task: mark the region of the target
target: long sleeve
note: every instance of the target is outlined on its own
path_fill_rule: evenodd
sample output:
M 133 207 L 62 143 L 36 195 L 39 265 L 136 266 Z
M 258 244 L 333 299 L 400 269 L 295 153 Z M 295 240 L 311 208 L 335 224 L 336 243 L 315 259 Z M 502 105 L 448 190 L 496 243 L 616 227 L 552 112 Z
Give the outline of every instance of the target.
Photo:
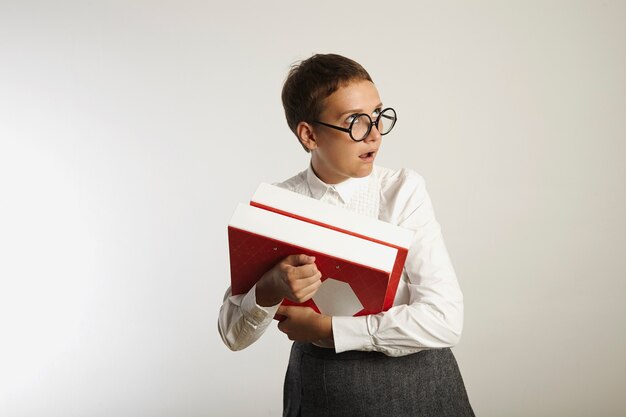
M 333 317 L 333 328 L 335 348 L 338 353 L 349 350 L 379 351 L 391 356 L 401 356 L 429 348 L 440 348 L 453 346 L 459 341 L 463 325 L 463 297 L 452 265 L 422 177 L 411 171 L 401 171 L 403 178 L 394 178 L 388 190 L 383 189 L 383 198 L 381 202 L 381 218 L 415 231 L 415 236 L 409 251 L 401 284 L 393 307 L 385 313 L 360 317 Z
M 223 303 L 220 309 L 218 320 L 218 327 L 220 335 L 228 348 L 234 351 L 240 350 L 245 348 L 260 338 L 271 322 L 280 304 L 269 307 L 262 307 L 256 304 L 256 284 L 247 294 L 232 295 L 230 287 L 226 292 Z
M 458 343 L 463 328 L 463 297 L 451 262 L 422 177 L 410 170 L 391 170 L 377 166 L 369 179 L 351 179 L 341 184 L 330 186 L 321 182 L 310 168 L 278 185 L 296 192 L 367 215 L 376 216 L 381 220 L 413 230 L 415 234 L 409 251 L 402 278 L 392 308 L 384 313 L 359 317 L 332 317 L 335 351 L 340 352 L 351 350 L 379 351 L 391 356 L 402 356 L 425 349 L 449 347 Z M 263 308 L 256 304 L 254 286 L 248 294 L 233 296 L 227 291 L 219 316 L 219 332 L 226 345 L 233 350 L 243 349 L 258 339 L 268 327 L 278 307 Z

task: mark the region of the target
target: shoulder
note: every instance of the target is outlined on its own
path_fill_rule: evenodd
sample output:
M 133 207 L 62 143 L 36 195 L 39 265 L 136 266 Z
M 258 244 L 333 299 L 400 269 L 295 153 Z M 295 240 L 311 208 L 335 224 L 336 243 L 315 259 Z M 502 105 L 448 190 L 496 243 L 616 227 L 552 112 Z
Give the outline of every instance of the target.
M 424 178 L 414 170 L 405 168 L 399 169 L 391 169 L 377 166 L 375 172 L 380 188 L 380 196 L 381 200 L 380 213 L 382 219 L 395 224 L 400 224 L 428 199 Z
M 404 195 L 425 192 L 425 181 L 423 177 L 415 171 L 407 168 L 393 169 L 377 166 L 376 165 L 375 172 L 381 190 L 381 194 L 400 194 Z
M 302 194 L 308 194 L 307 174 L 307 169 L 301 172 L 286 180 L 281 182 L 275 183 L 273 185 L 295 192 Z

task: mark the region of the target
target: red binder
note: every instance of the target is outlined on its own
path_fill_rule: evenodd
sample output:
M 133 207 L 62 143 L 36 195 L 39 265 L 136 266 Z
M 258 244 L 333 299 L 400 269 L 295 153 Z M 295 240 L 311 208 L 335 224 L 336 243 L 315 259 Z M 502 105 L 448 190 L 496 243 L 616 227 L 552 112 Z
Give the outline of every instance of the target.
M 413 235 L 412 231 L 371 218 L 268 184 L 260 184 L 249 205 L 240 204 L 231 218 L 228 230 L 232 294 L 242 294 L 250 290 L 263 274 L 288 255 L 302 253 L 316 257 L 316 264 L 322 275 L 322 286 L 314 298 L 304 303 L 319 312 L 332 315 L 358 315 L 374 314 L 389 309 L 392 305 Z M 293 305 L 288 299 L 283 303 Z

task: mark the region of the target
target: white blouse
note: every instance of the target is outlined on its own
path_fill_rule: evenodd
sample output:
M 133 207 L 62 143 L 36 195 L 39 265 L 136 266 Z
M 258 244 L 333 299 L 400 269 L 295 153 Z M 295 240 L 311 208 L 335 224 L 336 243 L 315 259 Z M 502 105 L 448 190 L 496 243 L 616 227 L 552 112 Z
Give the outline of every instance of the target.
M 297 175 L 277 185 L 281 187 L 415 231 L 415 235 L 409 250 L 403 273 L 392 308 L 385 312 L 374 315 L 355 317 L 331 317 L 335 349 L 337 353 L 350 350 L 378 351 L 390 356 L 400 356 L 410 354 L 424 349 L 450 347 L 459 342 L 463 324 L 463 297 L 422 177 L 413 171 L 405 169 L 395 170 L 375 166 L 371 174 L 363 178 L 352 178 L 339 184 L 327 185 L 316 176 L 310 167 Z M 271 322 L 279 306 L 263 307 L 256 304 L 255 286 L 246 294 L 232 296 L 229 288 L 225 295 L 218 319 L 219 332 L 225 344 L 232 350 L 240 350 L 250 345 L 263 334 Z

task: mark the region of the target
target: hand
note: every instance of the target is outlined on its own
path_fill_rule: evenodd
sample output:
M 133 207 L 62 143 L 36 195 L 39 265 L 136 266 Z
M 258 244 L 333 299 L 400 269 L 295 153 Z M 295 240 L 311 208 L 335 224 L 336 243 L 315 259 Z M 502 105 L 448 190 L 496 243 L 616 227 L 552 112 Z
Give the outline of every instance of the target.
M 286 317 L 278 325 L 279 330 L 286 334 L 290 340 L 305 342 L 313 342 L 322 346 L 333 346 L 332 322 L 331 317 L 317 313 L 309 307 L 289 306 L 281 306 L 276 313 Z
M 270 270 L 264 274 L 257 284 L 256 291 L 256 297 L 257 303 L 261 306 L 272 306 L 280 303 L 285 298 L 297 303 L 301 303 L 310 299 L 317 291 L 321 284 L 321 274 L 315 264 L 315 257 L 301 254 L 299 255 L 290 255 L 277 264 Z

